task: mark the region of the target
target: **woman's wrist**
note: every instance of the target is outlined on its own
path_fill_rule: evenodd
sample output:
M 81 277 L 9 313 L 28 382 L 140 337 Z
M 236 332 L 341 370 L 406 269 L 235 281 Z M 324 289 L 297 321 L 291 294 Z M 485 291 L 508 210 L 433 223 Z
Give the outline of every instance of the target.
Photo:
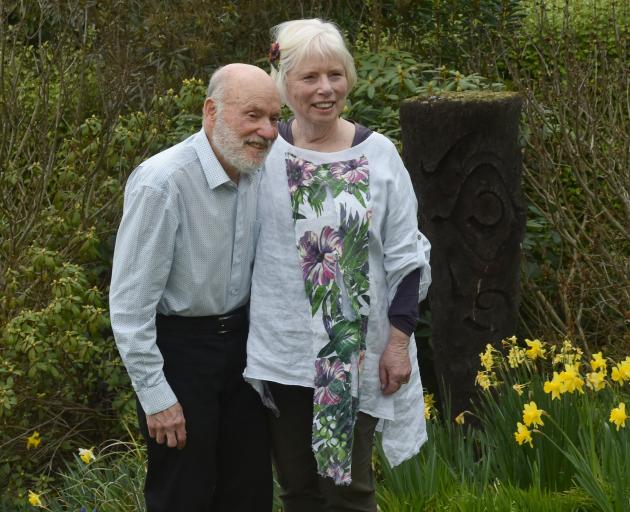
M 410 336 L 393 326 L 390 326 L 390 330 L 389 343 L 396 347 L 407 349 L 410 341 Z

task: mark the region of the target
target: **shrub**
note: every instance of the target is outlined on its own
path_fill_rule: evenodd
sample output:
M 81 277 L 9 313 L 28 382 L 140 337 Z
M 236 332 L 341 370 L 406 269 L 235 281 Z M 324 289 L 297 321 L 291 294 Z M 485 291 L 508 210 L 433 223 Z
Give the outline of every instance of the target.
M 444 66 L 436 68 L 430 64 L 418 61 L 411 53 L 394 47 L 382 47 L 377 54 L 371 51 L 360 41 L 354 55 L 358 77 L 357 83 L 350 96 L 344 115 L 387 136 L 400 146 L 399 106 L 402 101 L 422 93 L 456 90 L 478 90 L 483 89 L 502 90 L 502 83 L 493 83 L 476 73 L 465 75 L 456 70 L 448 69 Z
M 630 345 L 629 329 L 630 293 L 626 284 L 630 269 L 630 203 L 627 192 L 630 188 L 630 106 L 626 100 L 630 85 L 628 65 L 630 7 L 611 3 L 609 8 L 590 12 L 568 9 L 548 12 L 533 10 L 526 29 L 516 41 L 506 39 L 502 44 L 511 86 L 524 94 L 524 188 L 529 204 L 528 234 L 525 241 L 522 318 L 524 331 L 531 336 L 536 332 L 552 339 L 566 333 L 593 353 L 604 346 L 609 351 L 627 352 Z M 596 33 L 589 30 L 592 18 Z M 607 2 L 590 2 L 604 7 Z
M 112 338 L 106 301 L 113 240 L 122 205 L 122 187 L 127 175 L 141 160 L 198 129 L 205 85 L 199 80 L 186 80 L 178 93 L 171 91 L 154 99 L 147 112 L 120 113 L 121 98 L 109 97 L 118 106 L 99 114 L 93 113 L 73 124 L 78 110 L 86 114 L 90 102 L 81 98 L 94 98 L 100 62 L 87 57 L 89 43 L 78 49 L 69 49 L 66 40 L 31 46 L 22 43 L 19 32 L 26 26 L 17 24 L 2 32 L 10 59 L 6 60 L 1 77 L 3 113 L 1 153 L 4 168 L 0 176 L 0 196 L 3 206 L 0 221 L 0 284 L 3 289 L 0 305 L 0 494 L 14 495 L 36 483 L 47 488 L 62 461 L 79 446 L 92 446 L 110 437 L 125 437 L 121 421 L 134 415 L 131 389 Z M 82 84 L 91 90 L 80 93 L 80 83 L 69 79 L 80 71 L 87 77 Z M 37 447 L 27 442 L 36 431 L 39 435 Z

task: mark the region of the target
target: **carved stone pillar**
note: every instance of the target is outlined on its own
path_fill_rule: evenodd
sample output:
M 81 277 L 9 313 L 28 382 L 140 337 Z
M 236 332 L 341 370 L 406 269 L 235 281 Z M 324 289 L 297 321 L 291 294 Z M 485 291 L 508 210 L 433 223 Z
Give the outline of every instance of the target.
M 438 382 L 444 381 L 450 392 L 453 416 L 468 408 L 475 391 L 474 382 L 479 365 L 479 355 L 488 343 L 498 346 L 501 339 L 513 335 L 518 313 L 520 246 L 524 233 L 525 213 L 521 191 L 521 154 L 518 142 L 518 128 L 521 100 L 518 95 L 511 93 L 472 92 L 468 93 L 451 93 L 403 103 L 400 113 L 404 161 L 411 175 L 418 196 L 421 229 L 432 243 L 431 261 L 433 281 L 429 294 L 432 317 L 432 337 L 435 371 Z

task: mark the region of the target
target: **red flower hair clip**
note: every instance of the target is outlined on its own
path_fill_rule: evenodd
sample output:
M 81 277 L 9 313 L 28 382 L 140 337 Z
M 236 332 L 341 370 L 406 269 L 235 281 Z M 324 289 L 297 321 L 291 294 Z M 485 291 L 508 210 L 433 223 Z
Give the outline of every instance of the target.
M 269 62 L 274 69 L 278 72 L 278 68 L 280 59 L 280 47 L 278 42 L 273 42 L 270 47 L 268 57 Z

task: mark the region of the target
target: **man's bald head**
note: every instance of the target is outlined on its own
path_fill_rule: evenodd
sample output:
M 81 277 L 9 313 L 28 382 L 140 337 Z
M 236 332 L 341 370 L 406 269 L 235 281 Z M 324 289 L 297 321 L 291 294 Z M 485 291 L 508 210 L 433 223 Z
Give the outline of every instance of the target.
M 207 90 L 206 98 L 212 98 L 219 103 L 222 103 L 226 91 L 234 88 L 240 82 L 247 82 L 254 83 L 259 80 L 266 84 L 269 83 L 273 84 L 273 82 L 266 72 L 255 66 L 242 63 L 233 63 L 218 68 L 212 75 L 209 82 Z

